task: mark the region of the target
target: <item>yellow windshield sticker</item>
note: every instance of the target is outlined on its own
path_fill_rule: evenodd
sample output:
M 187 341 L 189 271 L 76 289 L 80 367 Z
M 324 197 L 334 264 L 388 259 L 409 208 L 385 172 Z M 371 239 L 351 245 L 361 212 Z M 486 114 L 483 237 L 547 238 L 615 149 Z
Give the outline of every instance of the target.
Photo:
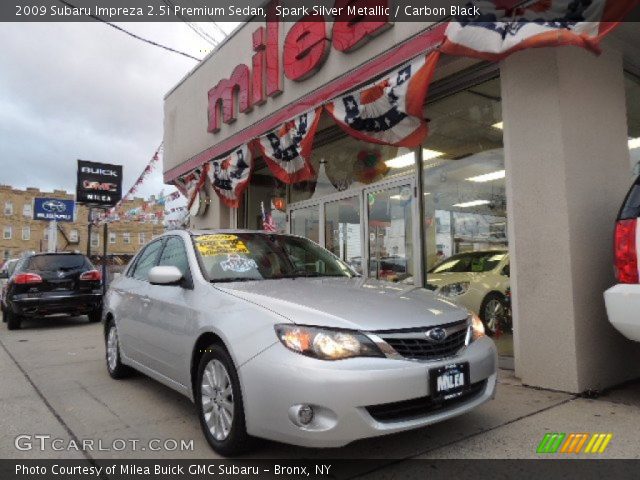
M 213 256 L 229 254 L 250 253 L 244 242 L 235 235 L 227 234 L 212 234 L 210 235 L 203 235 L 196 238 L 196 247 L 202 256 Z

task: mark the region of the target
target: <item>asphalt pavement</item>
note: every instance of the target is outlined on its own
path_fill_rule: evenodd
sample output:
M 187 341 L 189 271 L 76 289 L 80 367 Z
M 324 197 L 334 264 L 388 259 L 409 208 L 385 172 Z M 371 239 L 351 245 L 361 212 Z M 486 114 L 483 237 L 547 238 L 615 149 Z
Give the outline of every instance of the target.
M 88 323 L 86 317 L 28 320 L 19 331 L 8 331 L 4 322 L 0 326 L 0 428 L 4 433 L 0 438 L 0 458 L 113 458 L 216 458 L 202 436 L 194 405 L 186 398 L 141 374 L 119 381 L 110 379 L 105 367 L 102 325 Z M 547 391 L 523 386 L 509 370 L 501 370 L 496 399 L 465 415 L 427 428 L 395 435 L 360 441 L 339 449 L 308 449 L 265 441 L 258 450 L 244 458 L 321 459 L 356 458 L 385 459 L 397 470 L 405 459 L 418 458 L 438 459 L 443 458 L 539 458 L 536 449 L 546 432 L 611 432 L 613 436 L 609 446 L 598 458 L 640 458 L 640 383 L 630 384 L 609 392 L 597 399 L 588 399 L 561 392 Z M 81 445 L 83 441 L 94 441 L 92 449 L 69 449 L 69 445 Z M 52 450 L 50 441 L 58 438 L 56 446 L 62 450 Z M 595 458 L 584 453 L 573 458 Z M 43 441 L 47 449 L 36 448 Z M 50 436 L 42 440 L 35 435 Z M 180 441 L 187 447 L 180 450 Z

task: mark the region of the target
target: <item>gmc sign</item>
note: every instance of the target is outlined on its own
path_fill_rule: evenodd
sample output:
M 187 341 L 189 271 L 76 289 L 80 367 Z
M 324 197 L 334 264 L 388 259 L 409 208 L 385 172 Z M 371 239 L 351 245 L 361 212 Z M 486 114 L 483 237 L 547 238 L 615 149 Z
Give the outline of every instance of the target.
M 340 14 L 336 17 L 330 32 L 323 15 L 307 15 L 293 25 L 287 33 L 282 51 L 283 67 L 280 66 L 279 23 L 276 17 L 277 0 L 273 0 L 268 7 L 266 27 L 262 26 L 254 31 L 252 37 L 253 58 L 251 68 L 245 64 L 236 65 L 228 79 L 222 79 L 208 93 L 208 132 L 215 133 L 220 130 L 220 118 L 226 125 L 236 121 L 236 110 L 242 113 L 250 112 L 254 105 L 262 105 L 267 99 L 283 92 L 282 74 L 292 81 L 302 81 L 312 76 L 322 67 L 332 47 L 339 52 L 346 53 L 353 51 L 368 42 L 370 38 L 381 33 L 392 25 L 387 14 L 367 18 L 374 21 L 362 21 L 363 17 L 357 14 L 360 8 L 376 8 L 381 12 L 388 11 L 388 0 L 336 0 L 334 6 Z
M 105 206 L 109 207 L 116 204 L 120 201 L 122 194 L 122 166 L 78 160 L 78 164 L 76 194 L 76 202 L 96 206 Z

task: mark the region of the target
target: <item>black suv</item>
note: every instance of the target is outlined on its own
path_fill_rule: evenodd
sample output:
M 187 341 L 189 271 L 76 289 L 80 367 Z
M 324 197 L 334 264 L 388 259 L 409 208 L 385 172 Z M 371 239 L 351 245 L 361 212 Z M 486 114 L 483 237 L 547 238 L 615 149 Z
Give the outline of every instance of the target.
M 75 253 L 42 253 L 29 255 L 20 259 L 8 281 L 2 304 L 3 321 L 6 322 L 9 330 L 19 329 L 23 318 L 31 318 L 59 314 L 75 315 L 88 314 L 90 322 L 97 322 L 101 320 L 102 302 L 101 274 L 84 255 Z

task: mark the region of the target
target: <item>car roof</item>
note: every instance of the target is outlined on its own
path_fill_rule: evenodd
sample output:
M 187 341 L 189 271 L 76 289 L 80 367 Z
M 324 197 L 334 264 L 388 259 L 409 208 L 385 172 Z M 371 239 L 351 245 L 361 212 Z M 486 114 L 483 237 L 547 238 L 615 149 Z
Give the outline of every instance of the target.
M 289 235 L 285 234 L 276 232 L 270 232 L 262 230 L 238 229 L 195 229 L 193 230 L 186 230 L 187 233 L 194 236 L 212 234 L 262 234 L 271 235 L 275 234 L 280 235 Z

